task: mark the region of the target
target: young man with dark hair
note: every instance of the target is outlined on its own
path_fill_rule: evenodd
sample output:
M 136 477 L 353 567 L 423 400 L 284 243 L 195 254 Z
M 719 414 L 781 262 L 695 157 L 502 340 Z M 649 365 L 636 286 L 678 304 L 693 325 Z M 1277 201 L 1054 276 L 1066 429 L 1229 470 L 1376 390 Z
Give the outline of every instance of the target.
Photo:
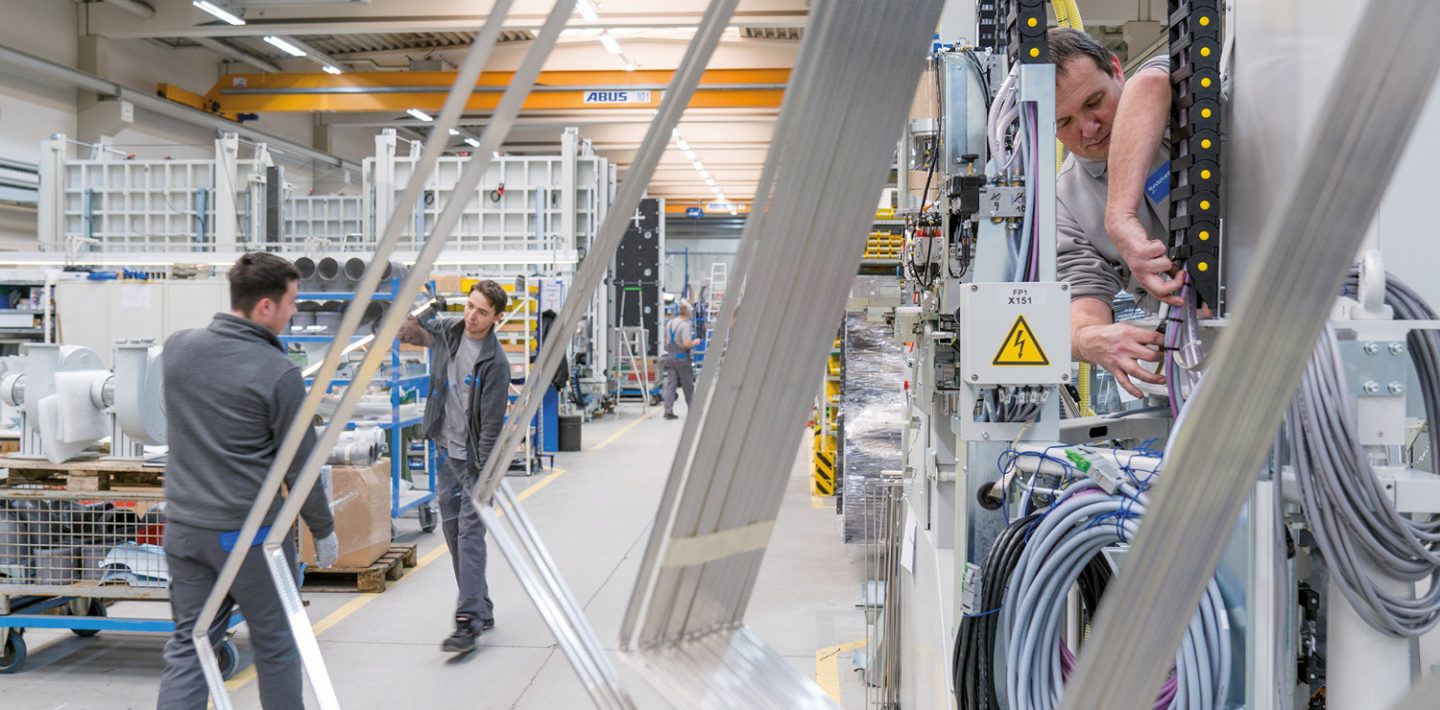
M 1069 153 L 1057 179 L 1057 264 L 1060 279 L 1071 286 L 1072 356 L 1107 369 L 1123 389 L 1138 397 L 1142 395 L 1131 379 L 1162 385 L 1164 378 L 1142 362 L 1159 362 L 1163 337 L 1157 332 L 1114 321 L 1111 300 L 1122 288 L 1132 293 L 1142 308 L 1153 311 L 1160 301 L 1178 305 L 1176 267 L 1166 256 L 1169 213 L 1169 148 L 1166 132 L 1171 100 L 1168 53 L 1162 52 L 1142 63 L 1127 80 L 1118 59 L 1095 39 L 1077 30 L 1056 27 L 1047 33 L 1052 60 L 1056 66 L 1056 133 Z
M 430 391 L 424 415 L 423 431 L 441 450 L 437 497 L 440 505 L 441 523 L 459 588 L 455 617 L 455 631 L 441 644 L 444 651 L 463 654 L 473 650 L 478 636 L 494 627 L 494 615 L 485 574 L 487 555 L 484 526 L 470 497 L 499 434 L 508 406 L 511 367 L 494 329 L 508 307 L 508 295 L 498 283 L 486 279 L 473 285 L 468 293 L 463 317 L 437 316 L 433 310 L 407 323 L 411 330 L 420 329 L 428 336 L 432 353 Z
M 262 706 L 268 710 L 303 707 L 301 668 L 285 611 L 272 583 L 261 544 L 280 506 L 279 497 L 272 501 L 263 526 L 253 541 L 238 541 L 238 532 L 255 502 L 278 449 L 307 395 L 299 368 L 287 358 L 277 336 L 293 317 L 299 274 L 288 261 L 269 253 L 244 254 L 229 271 L 231 313 L 217 313 L 208 327 L 177 332 L 167 340 L 162 357 L 169 446 L 164 485 L 167 523 L 163 543 L 170 579 L 170 599 L 176 627 L 164 650 L 165 666 L 158 701 L 159 710 L 192 710 L 205 707 L 209 693 L 192 637 L 196 623 L 207 623 L 212 644 L 221 643 L 234 607 L 238 605 L 247 622 L 255 658 Z M 333 518 L 324 489 L 317 485 L 307 497 L 301 514 L 314 535 L 319 566 L 330 566 L 339 554 Z M 239 543 L 250 548 L 226 600 L 214 620 L 197 618 L 231 550 Z M 314 432 L 307 432 L 285 480 L 291 486 L 315 443 Z M 284 551 L 294 567 L 294 546 L 287 541 Z

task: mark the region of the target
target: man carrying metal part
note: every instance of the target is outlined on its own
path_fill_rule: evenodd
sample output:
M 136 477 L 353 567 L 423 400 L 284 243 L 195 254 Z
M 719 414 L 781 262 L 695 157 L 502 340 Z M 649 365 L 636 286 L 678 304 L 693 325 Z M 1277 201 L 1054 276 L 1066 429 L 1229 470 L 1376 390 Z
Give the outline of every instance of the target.
M 674 404 L 677 397 L 677 385 L 683 389 L 687 408 L 692 403 L 694 394 L 694 374 L 690 351 L 699 344 L 699 340 L 693 337 L 690 305 L 682 301 L 678 306 L 676 316 L 665 323 L 664 335 L 664 384 L 663 388 L 664 418 L 670 420 L 679 418 L 674 413 Z
M 219 613 L 208 622 L 212 644 L 222 640 L 234 607 L 238 605 L 247 622 L 255 657 L 262 707 L 272 709 L 303 707 L 301 664 L 285 612 L 273 584 L 261 545 L 269 530 L 267 523 L 250 542 L 237 539 L 273 459 L 307 393 L 299 368 L 287 357 L 277 337 L 294 314 L 299 274 L 289 261 L 265 252 L 243 255 L 228 272 L 232 312 L 216 314 L 208 328 L 180 331 L 167 340 L 163 354 L 165 403 L 170 448 L 164 483 L 167 522 L 163 542 L 170 580 L 170 597 L 176 630 L 164 649 L 165 664 L 157 707 L 161 710 L 193 710 L 206 707 L 209 692 L 193 640 L 194 626 L 230 552 L 239 543 L 251 548 Z M 322 568 L 333 564 L 339 552 L 333 517 L 324 488 L 316 486 L 306 500 L 301 514 L 316 539 L 317 562 Z M 302 442 L 286 482 L 291 482 L 315 443 L 313 431 Z M 289 541 L 284 548 L 293 569 L 295 552 Z M 278 497 L 265 519 L 271 522 L 279 509 Z
M 1143 364 L 1161 361 L 1162 333 L 1114 321 L 1111 300 L 1122 288 L 1134 294 L 1141 307 L 1154 313 L 1158 301 L 1178 305 L 1182 280 L 1174 277 L 1177 266 L 1167 258 L 1165 237 L 1169 213 L 1169 148 L 1166 131 L 1171 101 L 1168 55 L 1162 53 L 1144 62 L 1127 80 L 1116 56 L 1084 32 L 1059 27 L 1048 31 L 1050 54 L 1056 66 L 1056 135 L 1069 152 L 1057 180 L 1057 260 L 1060 279 L 1071 286 L 1072 357 L 1106 368 L 1124 390 L 1137 397 L 1143 396 L 1132 380 L 1163 385 L 1164 377 Z
M 433 307 L 406 325 L 413 334 L 416 326 L 430 337 L 432 354 L 430 389 L 422 430 L 441 449 L 438 496 L 444 534 L 459 588 L 454 633 L 441 644 L 444 651 L 464 654 L 474 649 L 477 636 L 494 627 L 493 607 L 485 575 L 487 552 L 484 526 L 471 500 L 471 492 L 501 430 L 507 412 L 510 381 L 509 361 L 494 330 L 507 308 L 508 295 L 496 281 L 484 280 L 473 285 L 468 294 L 463 318 L 437 317 Z

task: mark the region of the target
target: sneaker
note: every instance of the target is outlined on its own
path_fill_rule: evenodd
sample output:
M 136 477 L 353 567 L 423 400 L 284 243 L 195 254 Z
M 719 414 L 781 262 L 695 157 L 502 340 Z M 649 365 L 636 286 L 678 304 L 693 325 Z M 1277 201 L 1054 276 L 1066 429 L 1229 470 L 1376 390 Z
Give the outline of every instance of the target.
M 678 416 L 672 413 L 666 413 L 663 418 L 666 420 L 675 420 L 679 418 Z
M 495 621 L 492 617 L 491 619 L 482 620 L 480 630 L 482 632 L 488 632 L 493 630 L 495 626 Z
M 442 651 L 453 653 L 467 653 L 474 650 L 479 631 L 475 629 L 471 619 L 464 616 L 456 617 L 456 629 L 442 644 Z M 489 623 L 493 628 L 493 619 Z

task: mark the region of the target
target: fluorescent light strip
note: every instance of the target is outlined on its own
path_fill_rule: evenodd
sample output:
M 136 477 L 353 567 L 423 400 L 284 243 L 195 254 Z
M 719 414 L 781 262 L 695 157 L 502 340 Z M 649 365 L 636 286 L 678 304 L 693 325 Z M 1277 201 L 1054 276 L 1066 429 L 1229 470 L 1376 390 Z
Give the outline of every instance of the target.
M 575 6 L 584 19 L 590 22 L 598 22 L 599 18 L 595 8 L 589 0 L 575 0 Z
M 322 68 L 324 72 L 334 75 L 338 75 L 343 74 L 343 69 L 335 65 L 328 64 L 324 64 Z
M 599 40 L 609 52 L 615 55 L 622 55 L 622 50 L 617 40 L 607 32 L 602 32 L 599 36 Z
M 406 113 L 420 121 L 427 122 L 433 122 L 433 117 L 417 108 L 411 108 L 407 109 Z
M 306 57 L 308 53 L 281 37 L 268 35 L 263 37 L 264 41 L 295 57 Z
M 193 0 L 192 4 L 196 7 L 232 25 L 238 26 L 246 24 L 245 20 L 234 14 L 206 0 Z
M 464 142 L 472 147 L 476 148 L 480 148 L 480 142 L 474 138 L 468 137 L 464 139 Z

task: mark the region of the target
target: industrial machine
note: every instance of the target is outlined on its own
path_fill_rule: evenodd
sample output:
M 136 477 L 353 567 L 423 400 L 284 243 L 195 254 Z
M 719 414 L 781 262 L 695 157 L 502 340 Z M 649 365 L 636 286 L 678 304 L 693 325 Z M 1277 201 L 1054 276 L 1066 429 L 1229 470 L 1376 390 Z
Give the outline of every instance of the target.
M 1226 245 L 1225 201 L 1221 135 L 1232 68 L 1221 61 L 1234 45 L 1223 2 L 1171 3 L 1167 26 L 1174 108 L 1170 117 L 1168 256 L 1178 264 L 1185 306 L 1138 314 L 1133 324 L 1163 333 L 1160 370 L 1167 383 L 1098 416 L 1090 411 L 1089 386 L 1105 379 L 1071 363 L 1070 295 L 1056 268 L 1055 68 L 1046 55 L 1047 2 L 981 3 L 979 45 L 937 46 L 920 89 L 930 105 L 913 113 L 901 147 L 910 171 L 900 170 L 905 243 L 901 257 L 901 304 L 886 316 L 907 354 L 902 470 L 877 485 L 903 487 L 894 526 L 872 525 L 878 578 L 868 581 L 864 600 L 877 628 L 862 664 L 886 707 L 1060 708 L 1096 624 L 1116 612 L 1107 592 L 1125 565 L 1141 524 L 1163 525 L 1151 497 L 1167 485 L 1166 461 L 1187 420 L 1187 404 L 1203 388 L 1215 341 L 1246 302 L 1233 301 L 1240 283 L 1230 260 L 1251 255 L 1258 220 L 1253 195 L 1242 198 L 1240 249 Z M 1155 688 L 1155 708 L 1392 708 L 1412 687 L 1413 670 L 1433 667 L 1434 625 L 1440 620 L 1440 554 L 1433 534 L 1440 509 L 1431 417 L 1440 412 L 1436 313 L 1419 291 L 1388 274 L 1373 236 L 1340 294 L 1280 433 L 1192 615 L 1169 672 Z M 1279 119 L 1252 111 L 1235 121 L 1265 132 Z M 1258 9 L 1249 20 L 1255 26 L 1274 19 Z M 1255 167 L 1251 155 L 1234 164 Z

